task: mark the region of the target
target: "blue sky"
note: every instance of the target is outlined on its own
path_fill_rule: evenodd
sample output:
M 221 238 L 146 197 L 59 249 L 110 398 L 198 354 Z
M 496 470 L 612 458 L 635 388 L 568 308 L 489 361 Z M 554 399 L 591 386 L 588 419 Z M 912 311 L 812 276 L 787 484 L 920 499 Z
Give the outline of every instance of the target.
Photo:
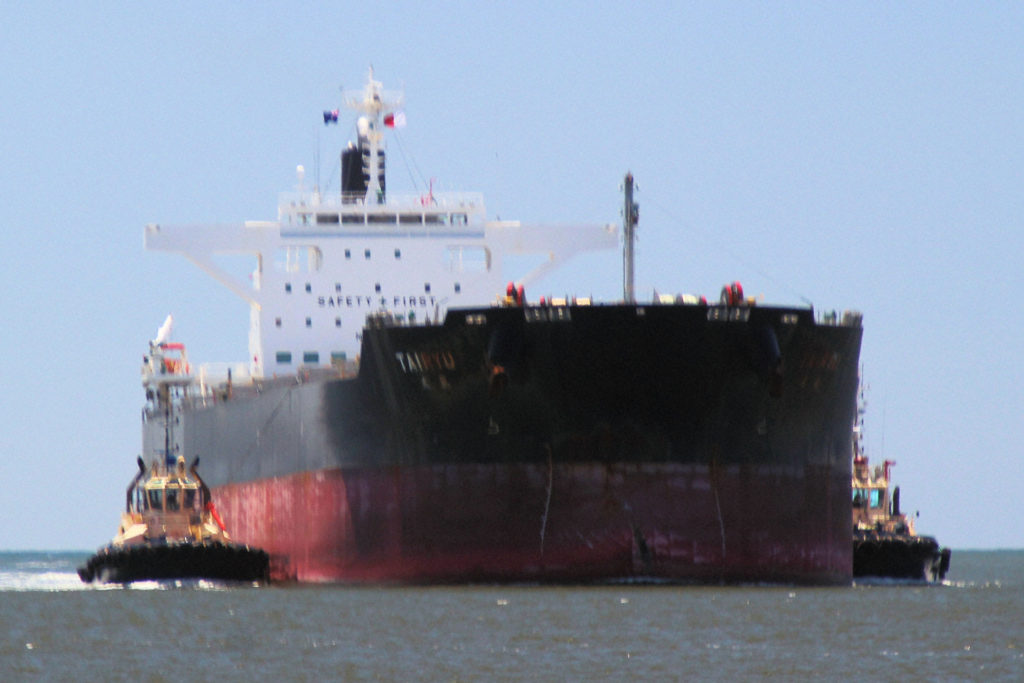
M 893 459 L 905 509 L 920 511 L 917 528 L 956 548 L 1024 547 L 1024 466 L 1024 318 L 1019 300 L 1024 288 L 1024 6 L 1009 3 L 647 3 L 603 9 L 591 3 L 294 3 L 95 3 L 92 7 L 42 2 L 5 6 L 0 27 L 0 279 L 0 508 L 0 549 L 92 549 L 111 538 L 140 445 L 140 360 L 168 312 L 193 362 L 241 360 L 247 355 L 247 306 L 182 258 L 142 250 L 145 223 L 206 223 L 275 218 L 277 193 L 293 188 L 298 163 L 313 177 L 318 147 L 324 183 L 349 129 L 323 130 L 320 112 L 340 103 L 339 87 L 359 88 L 371 63 L 386 87 L 405 87 L 408 124 L 391 148 L 389 187 L 408 191 L 421 173 L 445 189 L 484 192 L 490 215 L 536 222 L 619 222 L 623 173 L 635 173 L 640 211 L 636 290 L 715 294 L 735 278 L 767 301 L 864 312 L 863 362 L 868 390 L 867 444 L 874 460 Z M 621 296 L 621 256 L 613 252 L 583 257 L 544 281 L 549 292 Z

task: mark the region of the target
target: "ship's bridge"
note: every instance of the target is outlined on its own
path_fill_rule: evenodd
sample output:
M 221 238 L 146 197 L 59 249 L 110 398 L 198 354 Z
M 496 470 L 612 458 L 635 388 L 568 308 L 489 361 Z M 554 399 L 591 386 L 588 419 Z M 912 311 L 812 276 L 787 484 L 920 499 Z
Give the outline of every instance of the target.
M 395 230 L 416 231 L 457 230 L 476 226 L 477 231 L 486 215 L 482 193 L 454 193 L 389 195 L 384 202 L 366 202 L 364 197 L 348 197 L 335 193 L 325 196 L 316 191 L 283 193 L 279 201 L 279 218 L 283 229 L 296 228 L 314 228 L 326 231 L 334 229 L 356 230 L 375 229 L 380 231 Z
M 341 201 L 314 203 L 312 194 L 289 196 L 278 221 L 249 221 L 239 224 L 180 226 L 150 224 L 145 231 L 146 248 L 180 252 L 250 304 L 249 365 L 252 377 L 292 374 L 302 367 L 338 366 L 357 357 L 365 316 L 383 311 L 410 320 L 440 319 L 451 306 L 488 305 L 509 279 L 527 285 L 580 251 L 613 247 L 618 243 L 615 225 L 525 225 L 515 221 L 487 221 L 480 195 L 445 195 L 426 206 L 398 199 L 381 204 L 347 204 Z M 248 253 L 255 257 L 251 278 L 240 279 L 217 264 L 217 254 Z M 510 278 L 503 271 L 503 258 L 509 254 L 542 254 L 545 260 L 531 272 Z
M 403 95 L 384 91 L 371 73 L 362 93 L 345 95 L 345 105 L 363 114 L 356 122 L 357 141 L 341 152 L 341 182 L 338 190 L 326 193 L 305 187 L 305 169 L 297 167 L 297 190 L 279 195 L 277 220 L 197 226 L 146 225 L 145 248 L 181 253 L 250 304 L 249 376 L 293 375 L 299 369 L 342 367 L 359 353 L 363 325 L 368 315 L 383 313 L 410 321 L 439 320 L 449 307 L 486 305 L 505 289 L 506 277 L 525 287 L 572 256 L 586 250 L 616 248 L 619 236 L 615 225 L 524 225 L 516 221 L 487 221 L 483 197 L 480 193 L 460 192 L 397 194 L 386 190 L 383 130 L 394 123 Z M 253 255 L 255 262 L 251 277 L 241 278 L 220 266 L 215 257 L 225 253 Z M 504 255 L 540 255 L 542 263 L 523 275 L 502 273 Z M 324 112 L 324 124 L 337 121 L 337 110 Z

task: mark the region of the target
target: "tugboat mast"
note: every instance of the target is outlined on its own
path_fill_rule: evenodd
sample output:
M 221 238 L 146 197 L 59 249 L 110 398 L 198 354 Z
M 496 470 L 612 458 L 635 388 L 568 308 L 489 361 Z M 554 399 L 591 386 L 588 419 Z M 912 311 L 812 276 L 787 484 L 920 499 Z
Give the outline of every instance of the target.
M 633 202 L 634 181 L 631 172 L 627 172 L 624 181 L 624 208 L 623 212 L 624 220 L 624 302 L 629 303 L 635 303 L 634 282 L 634 253 L 635 233 L 638 216 L 638 204 Z

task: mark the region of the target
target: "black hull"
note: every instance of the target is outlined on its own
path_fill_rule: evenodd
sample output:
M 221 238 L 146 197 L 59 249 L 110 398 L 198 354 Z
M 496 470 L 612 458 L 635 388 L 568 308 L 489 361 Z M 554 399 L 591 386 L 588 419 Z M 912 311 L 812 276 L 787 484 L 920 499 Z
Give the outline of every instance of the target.
M 182 543 L 178 544 L 144 545 L 124 547 L 106 546 L 90 558 L 84 566 L 77 569 L 82 582 L 119 583 L 152 580 L 177 580 L 200 579 L 219 581 L 244 582 L 266 581 L 269 577 L 269 557 L 265 551 L 240 545 L 217 543 L 196 544 Z
M 855 578 L 869 577 L 931 582 L 943 580 L 949 568 L 951 552 L 948 548 L 941 548 L 933 537 L 902 534 L 862 533 L 855 535 L 853 543 L 853 573 Z
M 213 486 L 325 469 L 482 463 L 567 462 L 668 462 L 698 465 L 824 466 L 849 477 L 861 327 L 815 324 L 809 310 L 760 307 L 745 309 L 699 306 L 616 306 L 451 311 L 442 326 L 369 326 L 364 331 L 360 371 L 353 379 L 317 379 L 317 375 L 265 381 L 247 393 L 236 386 L 232 399 L 184 409 L 173 435 L 186 457 L 203 456 L 204 478 Z M 143 427 L 146 453 L 160 452 L 164 441 L 162 422 L 157 414 Z
M 496 580 L 545 580 L 555 534 L 545 523 L 562 519 L 565 557 L 558 577 L 581 577 L 596 560 L 587 539 L 609 534 L 608 553 L 616 557 L 596 579 L 648 572 L 665 577 L 711 576 L 736 561 L 741 579 L 841 583 L 850 579 L 851 428 L 855 412 L 861 330 L 860 324 L 818 324 L 807 309 L 689 305 L 606 305 L 451 310 L 441 325 L 404 325 L 372 318 L 364 330 L 358 376 L 344 379 L 311 373 L 234 388 L 230 398 L 182 407 L 175 415 L 172 438 L 187 458 L 202 455 L 204 477 L 226 507 L 235 537 L 306 566 L 317 580 L 388 579 L 409 566 L 437 567 L 446 581 L 468 576 L 484 561 Z M 163 450 L 164 425 L 157 412 L 143 425 L 146 457 Z M 666 539 L 658 551 L 621 534 L 619 527 Z M 291 490 L 333 501 L 313 510 L 288 497 Z M 485 501 L 473 496 L 470 487 L 489 492 Z M 769 481 L 785 482 L 781 491 L 764 485 Z M 578 496 L 579 505 L 560 496 Z

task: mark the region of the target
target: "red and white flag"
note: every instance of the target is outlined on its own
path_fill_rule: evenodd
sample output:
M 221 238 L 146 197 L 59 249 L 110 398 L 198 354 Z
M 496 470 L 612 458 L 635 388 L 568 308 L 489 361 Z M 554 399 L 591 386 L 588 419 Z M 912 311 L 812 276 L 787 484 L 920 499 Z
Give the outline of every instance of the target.
M 389 113 L 384 116 L 384 123 L 387 127 L 394 128 L 400 128 L 406 126 L 406 117 L 403 111 L 398 111 Z

